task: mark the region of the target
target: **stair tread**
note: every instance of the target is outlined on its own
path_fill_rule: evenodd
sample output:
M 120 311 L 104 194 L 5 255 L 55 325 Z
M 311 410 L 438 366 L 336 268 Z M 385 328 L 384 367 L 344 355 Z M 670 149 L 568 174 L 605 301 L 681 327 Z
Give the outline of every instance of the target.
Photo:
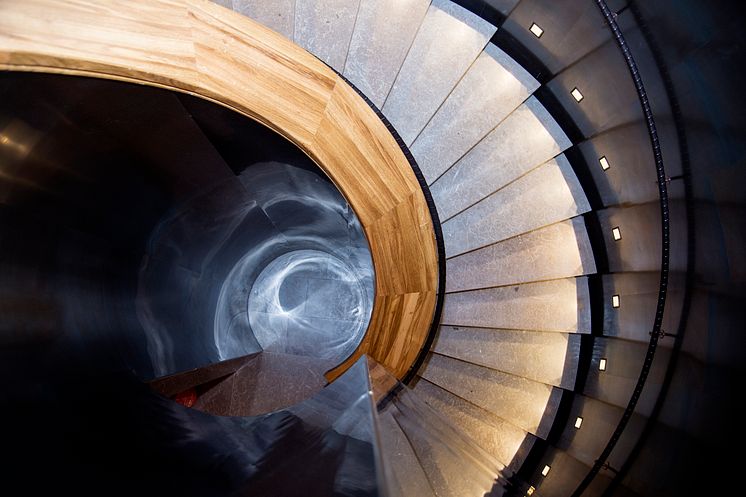
M 542 438 L 547 436 L 558 407 L 561 390 L 541 383 L 432 353 L 421 371 L 422 377 L 446 390 L 487 410 L 525 430 Z
M 458 327 L 444 325 L 439 328 L 439 332 L 432 350 L 439 354 L 546 384 L 569 389 L 573 389 L 577 370 L 577 361 L 580 348 L 580 338 L 579 334 L 547 333 L 517 330 L 505 330 L 482 328 Z
M 241 14 L 251 18 L 263 25 L 281 34 L 287 38 L 293 40 L 295 9 L 295 0 L 274 0 L 270 2 L 263 0 L 233 0 L 233 10 Z
M 382 453 L 388 474 L 388 481 L 392 491 L 392 497 L 407 497 L 412 496 L 435 497 L 426 475 L 419 462 L 415 453 L 405 435 L 394 418 L 392 412 L 384 412 L 379 415 L 378 422 Z
M 511 470 L 517 470 L 523 461 L 535 438 L 522 429 L 506 421 L 494 414 L 430 382 L 424 378 L 420 378 L 412 390 L 432 407 L 461 429 L 480 446 Z
M 467 70 L 483 50 L 496 28 L 476 15 L 449 0 L 433 0 L 401 67 L 399 73 L 383 106 L 382 111 L 394 126 L 406 144 L 411 144 Z
M 231 414 L 231 408 L 234 386 L 235 388 L 235 376 L 231 375 L 210 389 L 206 392 L 199 396 L 193 407 L 195 409 L 215 415 L 227 416 Z
M 524 69 L 494 44 L 489 43 L 411 146 L 411 150 L 428 184 L 433 183 L 437 178 L 506 117 L 538 87 L 538 82 Z
M 578 277 L 468 291 L 456 293 L 447 293 L 445 297 L 442 320 L 442 324 L 493 328 L 586 333 L 590 332 L 590 316 L 588 284 L 586 277 Z
M 386 97 L 395 79 L 430 4 L 429 0 L 379 0 L 375 1 L 361 1 L 343 72 L 348 79 L 380 109 L 383 105 Z
M 439 497 L 460 497 L 466 495 L 501 495 L 500 474 L 504 466 L 494 460 L 485 452 L 459 428 L 454 426 L 434 411 L 411 390 L 405 389 L 387 408 L 407 438 L 435 494 Z
M 296 0 L 295 7 L 295 23 L 294 30 L 295 42 L 338 71 L 343 71 L 359 6 L 361 0 Z
M 311 397 L 322 390 L 326 383 L 323 374 L 327 367 L 326 362 L 306 357 L 274 353 L 262 352 L 257 359 L 238 370 L 235 374 L 234 387 L 232 394 L 230 416 L 248 416 L 262 414 L 291 406 Z M 299 382 L 300 377 L 303 381 Z
M 572 144 L 555 121 L 533 95 L 512 113 L 436 181 L 432 184 L 430 189 L 442 220 L 446 220 L 559 154 Z
M 232 374 L 237 370 L 252 361 L 256 360 L 257 354 L 255 353 L 240 357 L 231 359 L 215 363 L 199 368 L 158 378 L 149 382 L 150 387 L 157 392 L 164 396 L 169 397 L 186 390 L 192 388 L 214 381 Z
M 583 219 L 577 217 L 570 220 L 563 221 L 544 227 L 447 259 L 446 263 L 447 273 L 446 291 L 450 292 L 501 286 L 517 283 L 524 283 L 592 274 L 596 270 L 590 243 Z
M 443 232 L 446 254 L 450 257 L 499 241 L 574 217 L 588 211 L 590 207 L 570 166 L 564 156 L 560 156 L 540 166 L 443 223 Z

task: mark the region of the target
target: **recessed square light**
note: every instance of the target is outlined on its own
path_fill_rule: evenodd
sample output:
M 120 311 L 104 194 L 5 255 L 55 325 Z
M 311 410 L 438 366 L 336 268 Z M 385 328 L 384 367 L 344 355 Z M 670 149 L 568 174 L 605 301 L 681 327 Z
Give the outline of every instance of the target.
M 535 489 L 535 487 L 534 486 L 530 486 L 527 491 L 526 495 L 529 496 L 530 496 L 534 493 Z
M 541 37 L 544 31 L 542 28 L 535 23 L 532 23 L 531 27 L 530 25 L 530 30 L 537 38 Z
M 612 295 L 612 307 L 615 308 L 619 308 L 620 306 L 620 296 L 615 294 L 616 295 Z
M 615 241 L 617 241 L 621 240 L 622 236 L 621 237 L 621 232 L 619 227 L 614 227 L 612 230 L 612 234 Z
M 599 370 L 601 371 L 605 371 L 607 366 L 607 359 L 605 358 L 601 358 L 599 362 Z
M 606 157 L 604 156 L 603 155 L 599 160 L 601 167 L 604 171 L 608 170 L 610 167 L 610 165 Z
M 583 418 L 581 417 L 577 417 L 575 421 L 574 426 L 577 430 L 578 429 L 581 427 L 583 420 Z
M 584 97 L 577 87 L 575 87 L 571 92 L 571 94 L 577 102 L 580 102 Z
M 551 469 L 549 465 L 545 465 L 541 472 L 542 476 L 546 477 Z

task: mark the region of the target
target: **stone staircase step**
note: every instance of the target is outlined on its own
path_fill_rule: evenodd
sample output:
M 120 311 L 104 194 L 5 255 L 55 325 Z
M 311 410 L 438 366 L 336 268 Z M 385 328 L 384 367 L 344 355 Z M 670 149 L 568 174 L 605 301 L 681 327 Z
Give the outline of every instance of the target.
M 432 183 L 465 154 L 527 98 L 539 86 L 537 81 L 517 63 L 496 46 L 489 43 L 411 146 L 411 150 L 428 184 Z
M 437 354 L 431 354 L 421 372 L 423 378 L 460 397 L 541 438 L 546 438 L 558 408 L 561 395 L 561 389 L 512 375 Z
M 380 109 L 384 103 L 430 4 L 430 0 L 379 0 L 375 1 L 361 1 L 354 30 L 352 36 L 343 73 L 348 79 Z
M 538 167 L 443 223 L 443 233 L 447 256 L 450 257 L 551 224 L 574 217 L 590 210 L 587 200 L 567 159 L 562 155 Z
M 574 387 L 580 343 L 580 335 L 560 333 L 447 326 L 440 327 L 433 351 L 439 354 L 546 384 L 570 389 Z
M 295 42 L 313 54 L 339 72 L 343 72 L 357 15 L 361 0 L 295 0 L 295 23 L 294 32 Z
M 516 285 L 446 294 L 442 320 L 442 324 L 508 329 L 590 333 L 590 315 L 588 285 L 585 277 L 579 277 Z
M 442 221 L 447 220 L 480 200 L 493 193 L 540 165 L 555 157 L 572 144 L 556 122 L 536 98 L 532 96 L 514 111 L 462 158 L 431 185 L 431 191 Z
M 392 497 L 407 497 L 411 496 L 424 497 L 435 497 L 426 475 L 419 461 L 406 436 L 390 411 L 379 414 L 378 420 L 379 434 L 381 442 L 381 449 L 388 481 Z
M 234 11 L 246 16 L 292 40 L 294 39 L 295 0 L 275 0 L 271 1 L 261 0 L 233 0 L 232 6 Z
M 419 378 L 413 389 L 417 395 L 471 438 L 486 451 L 506 466 L 509 472 L 517 470 L 523 462 L 535 440 L 534 436 L 517 427 L 486 410 L 447 391 L 423 378 Z
M 435 494 L 439 497 L 459 497 L 473 495 L 502 495 L 502 485 L 504 479 L 499 478 L 504 467 L 483 450 L 459 428 L 452 425 L 408 388 L 399 392 L 394 400 L 385 408 L 384 412 L 390 412 L 407 438 L 417 457 Z
M 583 219 L 578 217 L 541 228 L 446 260 L 447 276 L 446 291 L 451 292 L 500 286 L 591 274 L 596 271 L 593 255 Z
M 382 109 L 406 144 L 411 144 L 485 47 L 496 28 L 476 15 L 448 0 L 434 0 L 430 6 Z

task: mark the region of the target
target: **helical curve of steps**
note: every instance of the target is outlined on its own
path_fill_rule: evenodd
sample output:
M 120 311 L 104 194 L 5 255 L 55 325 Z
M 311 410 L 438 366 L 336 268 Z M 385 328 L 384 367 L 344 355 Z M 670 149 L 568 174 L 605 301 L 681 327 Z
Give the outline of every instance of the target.
M 572 143 L 533 94 L 540 84 L 490 40 L 498 28 L 448 0 L 384 0 L 373 2 L 350 0 L 302 0 L 275 2 L 237 0 L 220 2 L 292 39 L 345 76 L 379 108 L 411 150 L 428 183 L 441 220 L 447 259 L 445 303 L 439 330 L 425 365 L 420 369 L 413 391 L 509 469 L 519 468 L 536 438 L 547 438 L 563 389 L 574 388 L 581 334 L 590 332 L 590 303 L 586 276 L 597 271 L 582 215 L 591 208 L 563 151 Z M 403 488 L 403 495 L 420 495 L 415 488 Z M 417 464 L 401 465 L 403 474 Z
M 590 297 L 586 276 L 597 272 L 583 216 L 591 207 L 564 152 L 573 143 L 533 94 L 540 84 L 521 66 L 490 41 L 498 28 L 449 0 L 280 0 L 215 0 L 221 4 L 280 33 L 318 57 L 352 83 L 386 116 L 415 158 L 427 182 L 441 221 L 446 255 L 446 296 L 438 333 L 410 391 L 500 465 L 506 476 L 521 467 L 534 441 L 548 437 L 564 390 L 574 390 L 582 334 L 590 333 Z M 433 495 L 438 497 L 464 495 L 456 482 L 450 486 L 447 477 L 437 485 L 428 471 L 424 479 L 413 476 L 425 457 L 390 412 L 380 420 L 385 456 L 398 461 L 393 469 L 401 496 Z M 587 467 L 594 461 L 576 461 Z

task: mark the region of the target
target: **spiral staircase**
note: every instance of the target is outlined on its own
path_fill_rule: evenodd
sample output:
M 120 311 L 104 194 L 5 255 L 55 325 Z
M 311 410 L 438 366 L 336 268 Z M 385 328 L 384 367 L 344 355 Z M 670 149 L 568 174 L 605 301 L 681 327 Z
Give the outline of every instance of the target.
M 341 399 L 331 389 L 357 383 L 358 391 L 340 416 L 369 415 L 354 402 L 369 389 L 377 411 L 374 433 L 361 436 L 377 448 L 382 495 L 441 497 L 496 495 L 570 496 L 595 463 L 607 439 L 624 413 L 638 373 L 620 367 L 643 357 L 657 284 L 660 239 L 628 236 L 649 231 L 645 223 L 657 224 L 655 180 L 619 174 L 617 166 L 626 159 L 604 153 L 605 139 L 630 140 L 637 131 L 623 128 L 636 108 L 608 118 L 600 133 L 586 121 L 604 105 L 592 100 L 566 70 L 614 50 L 609 32 L 587 34 L 587 45 L 568 59 L 547 57 L 551 64 L 537 72 L 537 57 L 515 50 L 519 31 L 524 48 L 544 36 L 560 38 L 545 21 L 540 36 L 519 22 L 531 16 L 531 8 L 516 1 L 454 2 L 447 0 L 214 0 L 218 4 L 261 23 L 309 51 L 343 77 L 369 101 L 417 164 L 440 223 L 446 277 L 441 314 L 431 343 L 405 385 L 372 358 L 360 362 L 328 387 L 320 398 Z M 204 386 L 193 408 L 219 415 L 247 416 L 277 408 L 273 403 L 238 406 L 247 389 L 270 392 L 277 377 L 261 377 L 269 368 L 285 375 L 284 384 L 314 367 L 265 352 L 222 363 L 212 372 L 178 374 L 155 380 L 154 389 L 169 397 L 192 385 Z M 570 34 L 576 39 L 603 21 L 592 2 L 574 2 L 578 21 Z M 602 495 L 623 461 L 621 454 L 608 461 L 583 495 Z M 632 427 L 639 432 L 655 401 L 650 393 L 633 412 Z M 645 483 L 626 482 L 613 495 L 648 495 Z M 651 382 L 660 387 L 663 366 L 654 371 Z M 303 387 L 320 389 L 318 374 Z M 674 264 L 674 277 L 683 277 L 683 266 Z M 552 47 L 537 47 L 538 59 Z M 626 325 L 620 325 L 620 313 L 626 313 Z M 649 189 L 635 187 L 647 181 Z
M 586 275 L 597 272 L 583 216 L 591 209 L 578 179 L 563 152 L 573 143 L 533 93 L 540 85 L 523 67 L 490 41 L 498 28 L 454 2 L 406 1 L 234 2 L 233 9 L 283 34 L 311 52 L 347 78 L 382 112 L 412 152 L 427 182 L 441 222 L 445 246 L 447 282 L 443 314 L 436 339 L 414 383 L 413 392 L 509 471 L 521 466 L 535 440 L 547 438 L 564 391 L 575 388 L 581 334 L 590 333 L 590 299 Z M 394 437 L 398 442 L 384 445 L 384 458 L 395 458 L 401 495 L 478 495 L 457 486 L 430 487 L 424 483 L 438 477 L 407 478 L 419 467 L 417 447 L 405 447 L 407 439 L 390 417 L 385 420 L 386 438 Z M 560 466 L 589 466 L 594 461 L 566 456 Z M 450 481 L 454 476 L 441 473 L 439 481 Z M 546 488 L 541 495 L 557 495 Z M 433 466 L 431 472 L 448 470 Z

